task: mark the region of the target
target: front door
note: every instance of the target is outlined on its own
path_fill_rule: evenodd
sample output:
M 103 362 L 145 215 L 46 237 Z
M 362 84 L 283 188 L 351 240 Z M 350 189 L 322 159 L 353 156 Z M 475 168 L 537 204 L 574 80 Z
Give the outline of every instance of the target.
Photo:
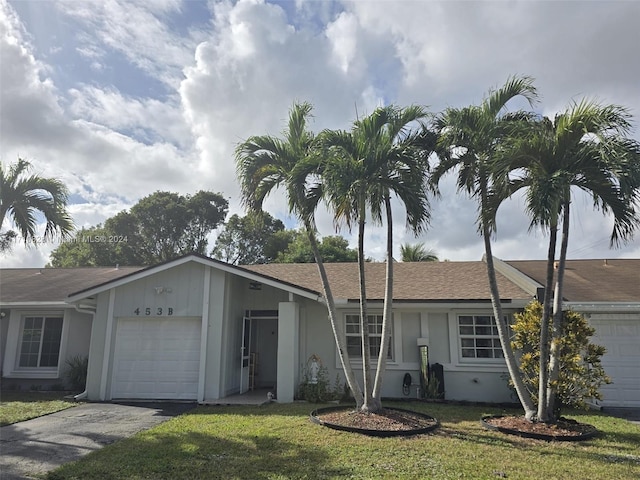
M 278 310 L 247 310 L 243 319 L 240 374 L 240 394 L 256 388 L 275 388 L 277 376 L 277 349 L 278 327 Z

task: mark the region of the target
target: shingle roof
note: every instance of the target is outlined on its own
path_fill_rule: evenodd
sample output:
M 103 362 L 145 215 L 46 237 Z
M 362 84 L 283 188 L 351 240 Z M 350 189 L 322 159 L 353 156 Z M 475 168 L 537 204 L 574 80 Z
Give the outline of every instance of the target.
M 399 262 L 394 264 L 394 300 L 403 301 L 485 301 L 490 299 L 490 295 L 486 272 L 486 265 L 482 262 Z M 266 264 L 260 265 L 243 266 L 248 270 L 319 292 L 323 292 L 316 264 Z M 358 268 L 356 263 L 325 264 L 334 297 L 357 301 L 359 295 Z M 370 300 L 382 300 L 384 296 L 386 263 L 366 263 L 367 295 Z M 529 299 L 530 295 L 498 273 L 498 284 L 502 299 Z
M 596 260 L 567 260 L 563 296 L 567 301 L 574 302 L 640 302 L 640 259 L 600 259 Z M 507 261 L 507 263 L 543 285 L 546 274 L 546 261 L 538 260 L 534 261 Z
M 119 278 L 141 269 L 143 267 L 87 267 L 85 268 L 20 268 L 0 269 L 0 303 L 35 302 L 64 302 L 70 292 L 82 289 L 88 286 L 98 284 Z

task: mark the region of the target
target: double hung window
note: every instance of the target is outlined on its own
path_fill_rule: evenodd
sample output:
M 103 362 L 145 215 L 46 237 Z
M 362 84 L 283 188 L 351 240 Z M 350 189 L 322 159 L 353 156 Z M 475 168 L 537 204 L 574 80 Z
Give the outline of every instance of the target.
M 460 352 L 461 358 L 468 359 L 472 358 L 483 359 L 493 359 L 504 358 L 496 324 L 493 316 L 485 315 L 460 315 L 458 318 L 458 333 L 460 341 Z
M 351 358 L 362 358 L 362 344 L 360 332 L 360 316 L 357 314 L 346 314 L 346 327 L 347 351 Z M 382 327 L 383 315 L 368 315 L 370 347 L 370 353 L 373 358 L 378 358 L 382 337 Z M 390 341 L 387 356 L 388 360 L 393 358 L 393 341 Z
M 37 368 L 58 367 L 63 323 L 63 318 L 60 316 L 28 316 L 23 319 L 23 325 L 19 357 L 19 368 Z

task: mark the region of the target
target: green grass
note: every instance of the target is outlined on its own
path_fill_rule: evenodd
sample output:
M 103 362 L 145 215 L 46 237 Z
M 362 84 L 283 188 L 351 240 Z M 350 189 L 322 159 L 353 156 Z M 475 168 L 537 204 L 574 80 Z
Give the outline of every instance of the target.
M 76 403 L 63 398 L 66 393 L 60 392 L 32 392 L 10 391 L 2 391 L 0 394 L 0 426 L 3 426 L 27 420 L 62 410 L 76 405 Z
M 48 479 L 314 479 L 340 478 L 361 479 L 379 478 L 398 479 L 573 479 L 608 480 L 640 478 L 640 429 L 630 422 L 596 413 L 572 413 L 571 417 L 597 427 L 602 432 L 598 437 L 584 442 L 546 442 L 515 437 L 484 429 L 479 422 L 481 415 L 503 413 L 498 408 L 417 403 L 394 405 L 427 413 L 441 420 L 441 427 L 431 434 L 405 438 L 374 438 L 333 430 L 311 423 L 308 416 L 314 405 L 297 403 L 286 405 L 273 404 L 261 407 L 200 407 L 150 430 L 91 453 L 76 463 L 66 465 L 49 474 Z

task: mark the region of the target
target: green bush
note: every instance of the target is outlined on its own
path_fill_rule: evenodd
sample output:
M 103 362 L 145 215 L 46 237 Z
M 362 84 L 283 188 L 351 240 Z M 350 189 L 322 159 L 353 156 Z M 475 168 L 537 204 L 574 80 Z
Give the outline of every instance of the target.
M 317 383 L 311 383 L 308 373 L 305 371 L 304 377 L 298 388 L 296 398 L 300 400 L 305 400 L 312 403 L 322 403 L 330 401 L 341 400 L 349 396 L 348 389 L 344 389 L 342 383 L 337 375 L 333 389 L 328 379 L 328 371 L 326 367 L 321 367 L 317 373 Z
M 563 314 L 563 319 L 560 349 L 560 374 L 556 385 L 557 391 L 556 405 L 559 411 L 562 407 L 587 408 L 587 400 L 592 399 L 602 399 L 598 388 L 603 384 L 612 383 L 601 364 L 601 357 L 607 352 L 604 347 L 591 343 L 590 338 L 596 330 L 589 326 L 584 316 L 568 309 Z M 514 314 L 512 346 L 520 355 L 520 370 L 533 400 L 537 403 L 538 393 L 540 338 L 540 328 L 543 308 L 540 302 L 534 301 L 525 307 L 524 312 Z
M 88 364 L 88 357 L 77 355 L 67 359 L 66 363 L 67 367 L 66 372 L 66 376 L 71 386 L 74 390 L 82 391 L 85 389 L 87 376 Z

